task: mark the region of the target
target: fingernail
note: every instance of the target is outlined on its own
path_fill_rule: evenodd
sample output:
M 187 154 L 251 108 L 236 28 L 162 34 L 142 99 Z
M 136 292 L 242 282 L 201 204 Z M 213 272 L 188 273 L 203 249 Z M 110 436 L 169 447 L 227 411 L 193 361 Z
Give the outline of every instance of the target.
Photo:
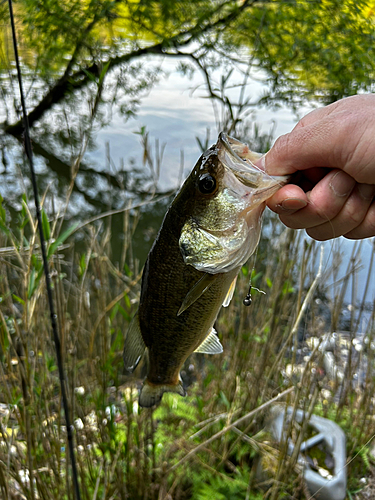
M 374 197 L 375 193 L 375 186 L 370 184 L 358 184 L 358 189 L 362 198 L 366 200 L 370 200 Z
M 332 190 L 336 196 L 343 197 L 348 196 L 352 190 L 355 184 L 355 180 L 349 175 L 342 171 L 338 171 L 332 178 L 329 185 Z
M 307 202 L 304 200 L 299 199 L 295 198 L 286 198 L 286 199 L 282 201 L 282 203 L 277 205 L 277 208 L 280 208 L 282 212 L 294 212 L 303 208 L 307 206 Z

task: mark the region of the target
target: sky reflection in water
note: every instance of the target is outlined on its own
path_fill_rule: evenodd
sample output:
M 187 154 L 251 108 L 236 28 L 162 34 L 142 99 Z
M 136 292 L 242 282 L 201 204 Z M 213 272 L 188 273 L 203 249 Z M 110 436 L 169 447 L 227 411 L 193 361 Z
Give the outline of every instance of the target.
M 135 134 L 144 125 L 149 133 L 150 143 L 154 152 L 155 139 L 159 140 L 160 146 L 166 144 L 158 186 L 161 191 L 177 188 L 179 180 L 181 151 L 184 155 L 183 179 L 190 172 L 201 153 L 196 137 L 205 140 L 207 129 L 210 130 L 210 144 L 216 142 L 218 132 L 211 100 L 207 99 L 200 74 L 196 72 L 191 80 L 175 71 L 176 61 L 165 60 L 162 65 L 163 71 L 169 75 L 161 80 L 142 101 L 136 117 L 127 121 L 115 108 L 110 124 L 98 131 L 95 137 L 95 148 L 84 155 L 83 162 L 98 171 L 107 171 L 106 144 L 109 144 L 111 159 L 114 170 L 119 169 L 122 161 L 126 169 L 130 169 L 132 163 L 141 167 L 143 154 L 139 135 Z M 297 122 L 297 116 L 290 110 L 282 106 L 277 109 L 257 109 L 251 117 L 260 127 L 263 133 L 268 132 L 275 121 L 274 138 L 290 131 Z M 364 242 L 362 254 L 362 266 L 358 272 L 356 297 L 361 300 L 367 274 L 371 251 L 371 240 Z M 252 101 L 256 100 L 265 88 L 265 83 L 261 83 L 262 74 L 258 73 L 255 80 L 251 80 L 247 88 L 247 95 L 251 93 Z M 71 200 L 73 212 L 77 213 L 85 211 L 87 203 L 82 195 L 76 194 Z M 15 196 L 16 174 L 14 178 L 5 180 L 0 189 L 5 198 L 11 191 Z M 109 191 L 102 179 L 98 179 L 97 184 L 91 188 L 81 187 L 94 197 L 100 191 Z M 340 238 L 335 244 L 340 243 L 346 262 L 350 255 L 353 242 Z M 325 242 L 325 258 L 327 267 L 332 256 L 332 242 Z M 44 159 L 36 157 L 35 162 L 38 171 L 43 172 L 46 168 Z M 116 203 L 117 207 L 124 206 L 126 195 L 119 194 L 119 198 Z M 373 285 L 367 300 L 374 300 L 375 286 Z M 345 298 L 346 302 L 351 302 L 351 291 L 349 286 Z M 299 110 L 300 117 L 307 113 L 311 107 Z M 239 91 L 234 89 L 230 93 L 230 97 L 235 99 Z M 53 119 L 53 110 L 48 116 Z M 342 275 L 347 263 L 342 266 Z M 19 189 L 21 194 L 23 188 L 20 184 Z M 77 177 L 77 186 L 81 180 Z
M 116 165 L 120 163 L 120 157 L 126 159 L 130 157 L 141 158 L 139 136 L 133 133 L 146 125 L 152 140 L 156 138 L 167 143 L 160 180 L 160 186 L 166 189 L 176 187 L 180 161 L 180 151 L 184 150 L 184 176 L 189 173 L 201 153 L 195 137 L 205 138 L 206 128 L 210 128 L 210 142 L 214 142 L 218 133 L 211 101 L 203 97 L 205 91 L 198 89 L 192 94 L 191 90 L 201 83 L 200 75 L 196 75 L 189 81 L 178 73 L 173 71 L 174 63 L 166 61 L 164 69 L 171 72 L 168 78 L 162 79 L 142 102 L 140 110 L 136 118 L 124 123 L 124 118 L 115 113 L 110 126 L 99 132 L 97 138 L 98 151 L 87 156 L 93 157 L 104 156 L 106 142 L 110 142 L 111 156 Z M 276 121 L 275 138 L 290 131 L 297 122 L 297 116 L 284 106 L 276 110 L 263 108 L 256 111 L 254 119 L 260 126 L 263 132 L 270 130 L 272 123 Z M 362 260 L 357 276 L 357 293 L 358 301 L 362 299 L 370 259 L 372 238 L 363 243 Z M 340 244 L 344 262 L 340 275 L 343 274 L 354 243 L 341 237 L 334 244 Z M 332 260 L 332 241 L 323 243 L 325 250 L 325 269 Z M 264 86 L 260 82 L 252 82 L 250 90 L 259 96 Z M 351 303 L 351 287 L 348 287 L 345 297 L 346 303 Z M 373 301 L 375 297 L 375 285 L 369 295 L 368 300 Z M 307 113 L 311 108 L 306 108 L 299 111 L 300 117 Z
M 206 128 L 210 128 L 210 143 L 215 143 L 219 131 L 216 127 L 214 112 L 211 101 L 206 98 L 205 90 L 200 86 L 194 93 L 192 90 L 202 84 L 202 76 L 196 72 L 191 80 L 175 71 L 176 61 L 164 61 L 163 70 L 170 74 L 161 80 L 145 98 L 144 96 L 137 117 L 126 122 L 122 116 L 115 112 L 110 125 L 100 131 L 97 136 L 97 151 L 88 153 L 89 159 L 105 158 L 105 143 L 110 142 L 111 157 L 116 165 L 120 165 L 120 158 L 125 159 L 125 165 L 130 157 L 141 158 L 142 152 L 139 143 L 139 136 L 133 133 L 145 125 L 149 132 L 152 146 L 155 139 L 159 139 L 160 143 L 167 143 L 164 158 L 160 181 L 160 186 L 167 189 L 175 187 L 178 179 L 180 160 L 180 150 L 184 151 L 184 174 L 187 175 L 194 165 L 201 152 L 195 137 L 206 138 Z M 284 106 L 276 110 L 264 109 L 259 109 L 254 116 L 254 121 L 259 124 L 263 132 L 268 132 L 276 120 L 275 137 L 290 131 L 297 121 L 296 116 Z M 254 102 L 265 87 L 261 83 L 253 81 L 248 87 L 247 93 L 252 92 Z

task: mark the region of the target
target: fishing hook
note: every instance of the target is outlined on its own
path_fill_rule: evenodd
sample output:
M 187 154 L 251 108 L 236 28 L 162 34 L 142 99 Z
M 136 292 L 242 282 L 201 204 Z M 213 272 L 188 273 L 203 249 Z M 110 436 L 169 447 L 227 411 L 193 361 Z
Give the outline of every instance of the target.
M 243 300 L 243 304 L 248 307 L 249 306 L 250 306 L 252 302 L 251 293 L 252 286 L 250 283 L 248 293 L 244 299 Z

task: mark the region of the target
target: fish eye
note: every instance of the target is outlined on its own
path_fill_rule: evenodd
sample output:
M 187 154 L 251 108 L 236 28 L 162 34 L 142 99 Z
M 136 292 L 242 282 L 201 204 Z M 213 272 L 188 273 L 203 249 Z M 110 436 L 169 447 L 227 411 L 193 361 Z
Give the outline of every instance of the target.
M 203 194 L 209 194 L 213 193 L 216 187 L 216 179 L 209 174 L 207 174 L 200 177 L 198 184 L 199 191 Z

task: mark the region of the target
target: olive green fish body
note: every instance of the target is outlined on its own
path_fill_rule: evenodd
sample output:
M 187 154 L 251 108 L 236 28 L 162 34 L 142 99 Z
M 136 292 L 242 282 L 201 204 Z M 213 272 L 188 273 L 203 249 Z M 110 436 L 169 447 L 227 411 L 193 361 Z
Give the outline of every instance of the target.
M 237 275 L 241 267 L 254 251 L 259 241 L 262 215 L 266 199 L 287 181 L 285 177 L 270 177 L 255 167 L 251 162 L 260 156 L 249 151 L 247 146 L 221 133 L 218 142 L 202 155 L 169 208 L 146 262 L 143 273 L 139 308 L 129 327 L 125 340 L 124 353 L 124 362 L 128 371 L 133 371 L 146 348 L 149 364 L 147 377 L 142 388 L 139 401 L 141 406 L 149 407 L 160 402 L 163 392 L 176 392 L 184 397 L 185 393 L 180 377 L 180 369 L 189 355 L 194 352 L 213 354 L 223 352 L 213 326 L 222 305 L 228 305 L 233 292 Z
M 185 264 L 181 254 L 178 242 L 179 230 L 174 234 L 163 229 L 168 226 L 168 219 L 174 217 L 174 210 L 170 209 L 157 239 L 148 257 L 144 271 L 140 303 L 138 312 L 140 328 L 145 345 L 148 349 L 149 365 L 148 382 L 155 384 L 177 385 L 179 381 L 179 373 L 183 363 L 189 355 L 197 349 L 207 336 L 212 327 L 232 282 L 238 273 L 238 269 L 227 273 L 221 273 L 214 276 L 209 288 L 185 311 L 178 315 L 183 299 L 205 273 L 197 271 L 192 267 Z

